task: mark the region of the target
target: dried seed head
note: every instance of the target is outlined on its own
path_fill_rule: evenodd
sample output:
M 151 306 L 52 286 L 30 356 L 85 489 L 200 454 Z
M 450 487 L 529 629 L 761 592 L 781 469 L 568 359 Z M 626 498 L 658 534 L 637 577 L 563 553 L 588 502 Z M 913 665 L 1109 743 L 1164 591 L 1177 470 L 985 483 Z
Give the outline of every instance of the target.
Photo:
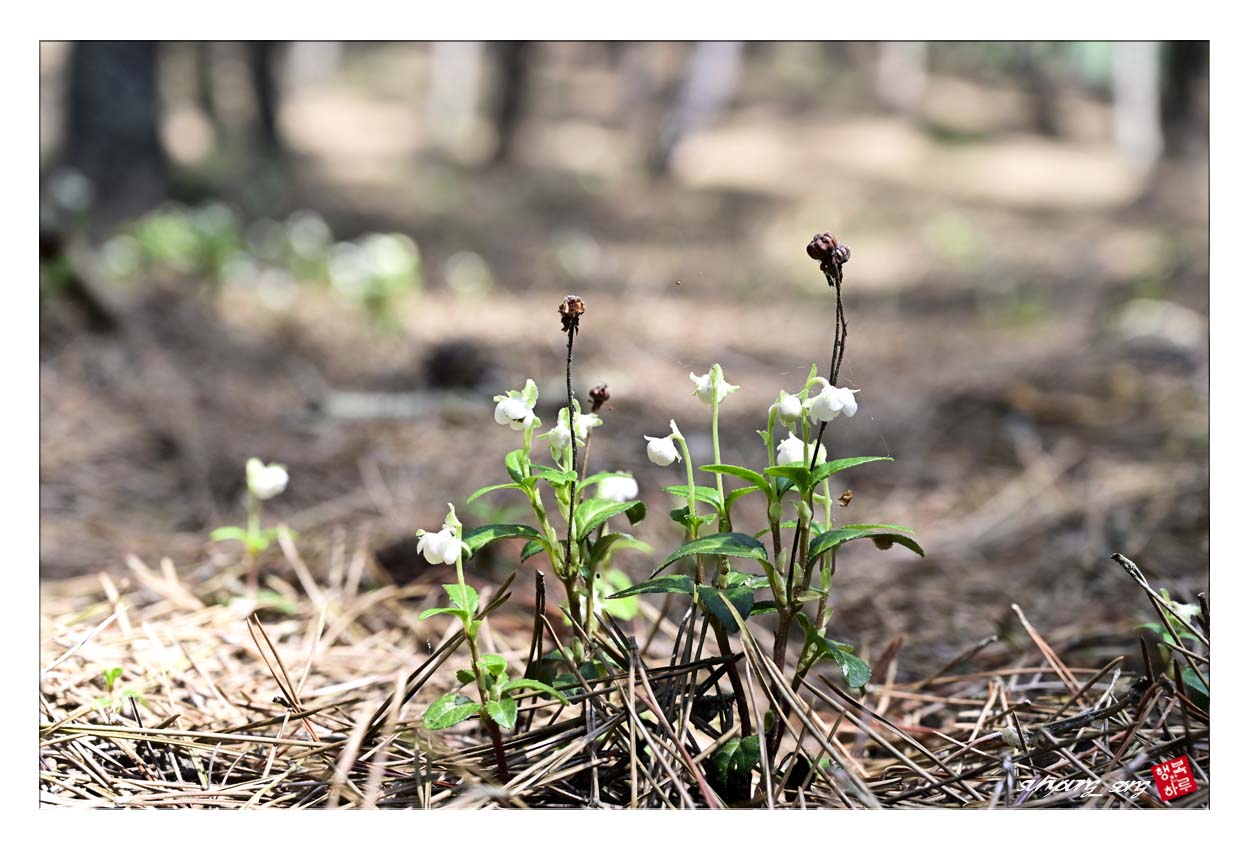
M 585 304 L 581 298 L 573 295 L 569 295 L 562 301 L 558 310 L 562 321 L 562 330 L 567 333 L 571 331 L 575 334 L 579 329 L 580 316 L 585 313 Z
M 598 385 L 591 389 L 589 393 L 589 399 L 592 405 L 591 412 L 598 412 L 605 403 L 610 400 L 610 395 L 606 385 Z
M 848 489 L 842 493 L 838 500 L 840 506 L 847 507 L 851 502 L 853 498 L 853 494 L 852 490 Z
M 806 249 L 808 256 L 820 263 L 821 270 L 825 272 L 840 275 L 841 266 L 850 260 L 850 250 L 848 246 L 839 242 L 829 231 L 815 235 L 810 241 Z

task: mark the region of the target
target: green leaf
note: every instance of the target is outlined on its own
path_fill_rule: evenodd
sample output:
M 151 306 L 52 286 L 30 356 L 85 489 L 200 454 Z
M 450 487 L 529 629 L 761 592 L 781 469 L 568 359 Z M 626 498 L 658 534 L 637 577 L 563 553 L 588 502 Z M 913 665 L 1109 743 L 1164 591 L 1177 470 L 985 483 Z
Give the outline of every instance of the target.
M 732 475 L 749 482 L 758 488 L 767 492 L 771 490 L 770 483 L 766 477 L 758 472 L 744 467 L 727 464 L 710 464 L 699 468 L 707 472 Z
M 473 671 L 468 669 L 460 669 L 456 671 L 456 679 L 462 684 L 470 684 L 476 681 L 476 677 Z
M 1209 691 L 1193 669 L 1187 665 L 1182 668 L 1181 678 L 1185 688 L 1189 691 L 1193 702 L 1205 711 L 1209 711 Z
M 719 510 L 722 506 L 719 492 L 713 488 L 700 485 L 694 485 L 694 498 L 699 501 L 711 504 Z M 664 488 L 664 492 L 679 497 L 684 501 L 689 500 L 690 485 L 675 485 Z
M 721 589 L 707 585 L 697 585 L 697 600 L 706 613 L 717 620 L 730 635 L 739 631 L 738 621 L 731 612 L 729 606 L 732 606 L 743 621 L 748 617 L 754 602 L 755 588 L 747 584 Z
M 645 519 L 647 510 L 644 502 L 640 501 L 635 501 L 626 511 L 626 516 L 632 525 L 637 525 Z
M 725 506 L 726 512 L 740 497 L 756 492 L 763 492 L 767 493 L 767 491 L 762 491 L 755 485 L 738 488 L 732 490 L 726 494 L 725 501 Z
M 689 530 L 694 534 L 697 534 L 700 527 L 714 521 L 718 518 L 716 514 L 709 514 L 703 515 L 695 514 L 692 520 L 690 515 L 688 506 L 684 506 L 670 512 L 670 516 L 673 520 Z
M 812 472 L 811 483 L 814 486 L 830 476 L 852 467 L 863 464 L 880 461 L 893 462 L 893 458 L 880 456 L 866 456 L 861 457 L 838 459 L 818 465 Z
M 447 728 L 478 714 L 482 706 L 461 694 L 448 694 L 439 698 L 428 707 L 423 717 L 426 727 L 431 730 L 439 730 Z
M 605 534 L 598 538 L 591 549 L 590 560 L 591 565 L 599 565 L 608 563 L 612 554 L 619 549 L 635 549 L 645 552 L 653 551 L 651 545 L 625 532 L 615 532 L 610 534 Z
M 506 484 L 501 484 L 484 487 L 476 491 L 466 500 L 466 504 L 471 503 L 481 496 L 491 492 L 506 489 L 524 489 L 519 483 L 508 483 Z
M 418 620 L 424 620 L 436 615 L 445 614 L 450 614 L 465 619 L 463 610 L 445 607 L 443 608 L 435 608 L 427 609 L 420 614 Z
M 918 543 L 910 538 L 892 531 L 879 531 L 874 528 L 854 527 L 843 527 L 819 535 L 812 540 L 809 549 L 808 564 L 814 563 L 821 555 L 851 540 L 869 538 L 879 542 L 883 541 L 890 545 L 897 543 L 923 557 L 925 553 Z
M 104 678 L 106 683 L 106 687 L 111 691 L 115 683 L 123 674 L 123 669 L 120 667 L 113 667 L 104 671 Z
M 518 706 L 515 700 L 509 697 L 503 697 L 499 700 L 488 700 L 485 706 L 487 714 L 501 727 L 505 729 L 511 729 L 515 726 L 518 712 Z
M 614 594 L 608 598 L 612 599 L 623 598 L 642 594 L 665 593 L 679 593 L 690 595 L 694 593 L 695 583 L 692 577 L 683 575 L 674 575 L 650 579 Z
M 854 689 L 859 689 L 866 685 L 871 676 L 871 669 L 868 664 L 854 654 L 852 646 L 832 640 L 824 635 L 819 630 L 804 613 L 800 612 L 797 617 L 804 631 L 806 643 L 805 652 L 812 652 L 815 660 L 826 659 L 831 660 L 838 665 L 848 686 Z
M 775 600 L 767 599 L 769 600 L 762 600 L 753 604 L 748 616 L 751 617 L 769 613 L 774 613 L 779 609 Z
M 478 527 L 473 529 L 465 534 L 463 541 L 469 548 L 472 554 L 475 554 L 488 544 L 500 539 L 517 538 L 536 540 L 541 540 L 542 536 L 539 531 L 529 526 L 517 524 L 499 524 Z
M 790 481 L 803 492 L 809 491 L 811 487 L 811 472 L 805 464 L 795 463 L 796 464 L 767 467 L 765 471 L 769 475 L 786 479 Z M 779 488 L 779 493 L 784 491 Z
M 485 654 L 479 657 L 478 663 L 480 668 L 494 678 L 498 678 L 503 675 L 506 669 L 506 661 L 502 656 L 494 654 Z
M 544 541 L 538 540 L 531 540 L 525 544 L 521 554 L 521 561 L 523 562 L 537 554 L 546 550 L 547 547 Z
M 532 468 L 531 473 L 531 478 L 545 480 L 555 487 L 566 487 L 576 479 L 576 473 L 570 470 L 560 470 L 545 466 L 539 465 Z
M 732 738 L 720 747 L 711 757 L 707 777 L 714 790 L 728 803 L 733 804 L 745 802 L 750 799 L 753 770 L 760 760 L 761 748 L 758 736 L 751 736 L 747 739 Z
M 696 539 L 684 545 L 668 556 L 665 560 L 652 574 L 653 575 L 681 558 L 698 555 L 723 555 L 731 557 L 740 557 L 768 561 L 768 554 L 763 544 L 749 535 L 737 532 L 727 532 Z
M 230 540 L 235 540 L 244 541 L 249 537 L 248 532 L 243 528 L 232 526 L 218 528 L 212 531 L 210 535 L 210 539 L 215 542 Z
M 569 704 L 567 698 L 557 690 L 549 685 L 533 679 L 525 678 L 510 680 L 502 689 L 503 694 L 518 690 L 532 690 L 541 692 L 556 698 L 565 705 Z
M 642 503 L 636 501 L 626 502 L 620 502 L 608 499 L 592 498 L 584 500 L 577 508 L 575 515 L 576 531 L 578 536 L 583 539 L 610 518 L 626 512 L 636 505 Z
M 457 584 L 444 584 L 444 588 L 453 604 L 461 611 L 471 615 L 476 612 L 478 601 L 478 593 L 472 586 L 466 585 L 462 586 Z
M 525 453 L 524 449 L 517 449 L 508 453 L 505 458 L 505 465 L 511 479 L 518 484 L 523 484 L 525 480 L 524 470 L 526 462 Z

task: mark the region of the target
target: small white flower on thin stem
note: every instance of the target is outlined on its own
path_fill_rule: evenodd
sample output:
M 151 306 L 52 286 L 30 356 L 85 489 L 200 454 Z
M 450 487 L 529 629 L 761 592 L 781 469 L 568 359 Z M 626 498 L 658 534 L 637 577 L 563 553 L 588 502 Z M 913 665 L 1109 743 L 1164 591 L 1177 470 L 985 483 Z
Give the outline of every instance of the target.
M 583 413 L 577 412 L 574 418 L 576 434 L 579 440 L 584 441 L 588 438 L 591 429 L 601 426 L 604 422 L 597 414 L 591 413 Z
M 702 375 L 697 375 L 692 372 L 688 375 L 696 387 L 693 394 L 706 404 L 711 405 L 713 400 L 713 391 L 715 388 L 715 397 L 717 404 L 724 401 L 728 394 L 737 391 L 740 387 L 726 382 L 720 369 L 719 365 L 714 365 L 709 372 Z
M 265 465 L 259 458 L 250 458 L 246 464 L 246 472 L 247 486 L 251 494 L 258 500 L 266 500 L 281 494 L 285 489 L 290 478 L 284 466 L 276 464 Z
M 418 553 L 423 555 L 430 564 L 456 565 L 462 549 L 467 552 L 468 548 L 460 539 L 461 525 L 455 514 L 454 507 L 449 505 L 450 510 L 441 530 L 437 532 L 418 531 Z
M 805 463 L 805 450 L 803 441 L 791 431 L 788 438 L 781 441 L 778 446 L 777 455 L 777 464 L 783 466 Z M 823 445 L 820 445 L 817 456 L 817 464 L 824 463 L 826 458 L 826 451 Z M 811 457 L 810 452 L 816 448 L 814 444 L 809 446 L 807 458 Z
M 798 396 L 782 391 L 778 399 L 770 408 L 770 413 L 774 409 L 782 422 L 791 428 L 796 427 L 803 414 L 803 402 Z
M 807 400 L 806 405 L 809 414 L 814 421 L 829 422 L 841 415 L 852 417 L 857 413 L 858 405 L 854 395 L 858 390 L 835 387 L 822 378 L 816 378 L 814 383 L 820 383 L 823 387 L 820 392 Z
M 627 502 L 636 499 L 639 493 L 637 482 L 632 476 L 621 474 L 607 478 L 599 482 L 596 493 L 598 498 L 619 502 Z
M 536 384 L 531 380 L 527 380 L 525 388 L 521 391 L 510 390 L 506 395 L 496 395 L 493 400 L 497 403 L 494 415 L 496 422 L 508 426 L 516 431 L 524 431 L 536 420 L 533 411 L 538 395 Z
M 561 452 L 569 447 L 572 441 L 572 433 L 565 422 L 566 417 L 562 416 L 554 427 L 547 432 L 538 436 L 538 439 L 548 440 L 551 448 L 553 452 Z
M 644 438 L 648 441 L 647 452 L 648 458 L 654 463 L 660 466 L 669 466 L 679 458 L 679 451 L 674 441 L 682 436 L 674 420 L 670 420 L 671 433 L 664 438 L 656 438 L 644 435 Z

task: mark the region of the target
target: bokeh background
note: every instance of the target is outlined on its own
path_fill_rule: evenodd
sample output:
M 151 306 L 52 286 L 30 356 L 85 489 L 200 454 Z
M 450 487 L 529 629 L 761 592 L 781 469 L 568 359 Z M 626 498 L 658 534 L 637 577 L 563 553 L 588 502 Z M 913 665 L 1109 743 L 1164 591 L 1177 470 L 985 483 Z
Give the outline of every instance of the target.
M 298 530 L 305 559 L 315 571 L 345 551 L 366 558 L 370 581 L 407 580 L 432 569 L 416 558 L 414 529 L 436 527 L 451 500 L 472 523 L 524 516 L 506 497 L 463 505 L 477 487 L 505 480 L 501 461 L 517 435 L 493 423 L 491 396 L 536 378 L 548 423 L 563 392 L 563 343 L 555 308 L 567 292 L 587 301 L 574 378 L 579 395 L 606 382 L 613 398 L 592 444 L 591 467 L 634 470 L 654 510 L 640 532 L 660 549 L 679 541 L 661 506 L 680 473 L 647 464 L 642 433 L 662 434 L 675 417 L 702 462 L 711 462 L 707 415 L 686 375 L 719 361 L 741 390 L 723 408 L 724 460 L 762 466 L 765 412 L 780 389 L 797 390 L 812 363 L 828 364 L 832 322 L 831 292 L 803 248 L 814 232 L 830 230 L 853 249 L 844 285 L 851 329 L 843 377 L 861 390 L 859 416 L 835 421 L 827 439 L 834 455 L 892 454 L 897 462 L 851 469 L 834 486 L 855 492 L 843 521 L 910 524 L 930 557 L 866 548 L 840 559 L 833 632 L 871 652 L 902 636 L 917 668 L 990 635 L 1019 636 L 1013 602 L 1038 626 L 1098 646 L 1130 640 L 1144 601 L 1106 554 L 1121 550 L 1186 602 L 1205 589 L 1208 569 L 1208 127 L 1206 43 L 95 43 L 41 45 L 40 352 L 41 577 L 47 582 L 106 571 L 124 578 L 128 554 L 193 575 L 237 565 L 237 552 L 207 543 L 207 530 L 243 517 L 243 463 L 252 454 L 288 465 L 293 484 L 267 511 Z M 506 549 L 476 568 L 502 575 L 516 555 Z

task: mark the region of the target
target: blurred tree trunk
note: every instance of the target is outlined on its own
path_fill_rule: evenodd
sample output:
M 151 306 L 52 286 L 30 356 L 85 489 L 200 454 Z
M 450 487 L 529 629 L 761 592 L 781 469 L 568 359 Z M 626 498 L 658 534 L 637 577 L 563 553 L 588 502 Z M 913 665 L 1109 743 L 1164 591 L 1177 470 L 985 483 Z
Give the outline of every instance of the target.
M 509 162 L 514 154 L 517 131 L 521 122 L 529 93 L 530 65 L 533 60 L 534 46 L 532 42 L 500 42 L 495 45 L 498 54 L 500 79 L 493 111 L 493 120 L 497 141 L 491 164 Z
M 1206 86 L 1209 73 L 1209 43 L 1200 41 L 1168 42 L 1164 48 L 1164 74 L 1162 98 L 1162 115 L 1165 155 L 1181 156 L 1205 149 L 1209 134 L 1207 96 Z
M 224 134 L 213 82 L 213 69 L 212 42 L 200 41 L 194 43 L 195 95 L 196 104 L 212 127 L 215 139 L 220 140 Z
M 891 109 L 910 116 L 915 115 L 920 109 L 928 82 L 928 46 L 926 42 L 883 42 L 878 45 L 878 54 L 876 66 L 876 93 L 881 102 Z
M 455 153 L 461 149 L 472 133 L 477 122 L 477 107 L 481 81 L 483 48 L 481 42 L 436 42 L 430 46 L 430 78 L 428 99 L 425 111 L 428 128 L 427 136 L 436 147 Z
M 654 174 L 661 175 L 670 171 L 672 154 L 680 142 L 690 134 L 712 123 L 730 101 L 736 89 L 742 58 L 743 42 L 700 42 L 695 47 L 690 59 L 685 82 L 674 111 L 661 130 L 655 150 L 651 158 L 651 168 Z
M 276 156 L 281 154 L 283 150 L 279 134 L 277 116 L 279 93 L 276 70 L 281 42 L 263 41 L 254 41 L 248 43 L 248 58 L 249 72 L 257 116 L 257 139 L 262 149 L 268 154 Z
M 157 80 L 157 44 L 153 42 L 75 42 L 70 59 L 65 161 L 92 181 L 98 206 L 129 209 L 143 207 L 165 196 L 166 163 L 159 138 L 160 107 Z
M 1163 149 L 1162 109 L 1160 63 L 1160 45 L 1155 42 L 1116 42 L 1113 46 L 1112 80 L 1114 125 L 1114 133 L 1117 145 L 1126 153 L 1138 168 L 1148 171 L 1156 163 Z
M 1057 104 L 1057 87 L 1049 64 L 1046 59 L 1045 53 L 1049 45 L 1035 42 L 1019 45 L 1017 52 L 1018 63 L 1025 80 L 1025 86 L 1030 96 L 1030 100 L 1034 129 L 1043 136 L 1054 137 L 1059 136 L 1059 126 Z

